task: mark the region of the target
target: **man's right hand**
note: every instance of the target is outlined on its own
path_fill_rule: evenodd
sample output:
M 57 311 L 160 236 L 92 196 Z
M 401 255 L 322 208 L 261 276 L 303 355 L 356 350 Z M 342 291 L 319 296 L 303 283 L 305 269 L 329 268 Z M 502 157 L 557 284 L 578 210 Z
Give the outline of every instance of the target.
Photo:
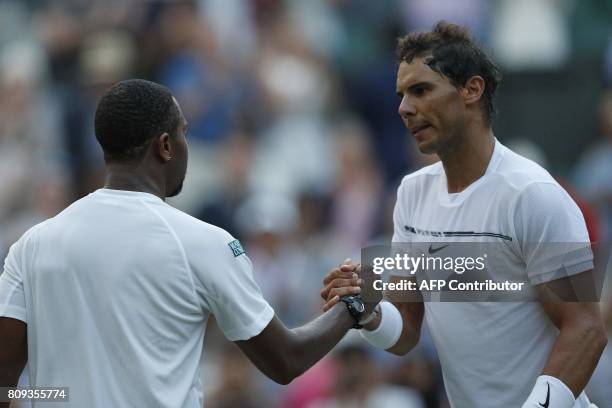
M 326 312 L 339 302 L 340 297 L 350 295 L 357 295 L 361 293 L 363 281 L 359 276 L 360 269 L 360 265 L 352 263 L 350 259 L 346 259 L 341 265 L 331 270 L 325 277 L 323 281 L 324 286 L 321 292 L 322 299 L 326 302 L 323 309 Z
M 350 295 L 357 295 L 361 294 L 365 305 L 365 313 L 368 314 L 373 311 L 375 307 L 382 299 L 382 291 L 374 290 L 372 286 L 364 287 L 364 283 L 369 280 L 365 278 L 370 277 L 371 271 L 367 270 L 362 270 L 361 264 L 353 264 L 349 258 L 338 267 L 330 271 L 325 277 L 323 281 L 324 288 L 321 292 L 321 296 L 326 302 L 323 308 L 325 312 L 339 302 L 340 297 Z

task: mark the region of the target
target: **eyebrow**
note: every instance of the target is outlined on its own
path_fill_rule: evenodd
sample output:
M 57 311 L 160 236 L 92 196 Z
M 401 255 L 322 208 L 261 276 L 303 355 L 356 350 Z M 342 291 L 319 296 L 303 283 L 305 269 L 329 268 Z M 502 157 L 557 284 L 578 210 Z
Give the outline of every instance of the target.
M 428 87 L 432 86 L 432 83 L 428 81 L 420 81 L 416 83 L 409 86 L 408 89 L 411 90 L 412 90 L 419 87 Z
M 431 82 L 427 81 L 420 81 L 411 85 L 407 88 L 408 91 L 412 91 L 417 88 L 421 87 L 425 87 L 430 88 L 434 85 Z M 402 91 L 398 88 L 396 90 L 397 95 L 398 93 L 399 95 Z

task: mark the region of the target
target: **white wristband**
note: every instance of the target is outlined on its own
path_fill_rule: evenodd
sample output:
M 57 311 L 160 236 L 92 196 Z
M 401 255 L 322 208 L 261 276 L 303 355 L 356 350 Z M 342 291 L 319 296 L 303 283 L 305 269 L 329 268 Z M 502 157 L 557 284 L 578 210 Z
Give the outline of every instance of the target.
M 374 309 L 369 315 L 362 319 L 357 323 L 362 326 L 363 326 L 371 322 L 376 316 L 380 314 L 380 305 L 376 305 Z
M 403 321 L 401 315 L 396 307 L 390 302 L 384 301 L 380 303 L 380 308 L 381 318 L 379 326 L 375 330 L 370 331 L 362 329 L 360 333 L 363 338 L 375 347 L 383 349 L 388 349 L 395 345 L 401 336 L 403 325 Z
M 560 380 L 554 377 L 546 375 L 542 375 L 537 378 L 534 388 L 524 404 L 523 403 L 522 408 L 548 407 L 555 408 L 574 408 L 575 398 L 571 390 Z

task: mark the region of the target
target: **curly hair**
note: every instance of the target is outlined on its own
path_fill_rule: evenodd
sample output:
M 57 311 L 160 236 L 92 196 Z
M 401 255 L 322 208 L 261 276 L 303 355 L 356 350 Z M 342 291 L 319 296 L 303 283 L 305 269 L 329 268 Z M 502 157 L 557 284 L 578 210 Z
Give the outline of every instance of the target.
M 479 76 L 483 78 L 485 85 L 481 105 L 485 118 L 489 124 L 495 111 L 493 101 L 496 90 L 502 78 L 501 74 L 497 66 L 475 42 L 467 28 L 444 21 L 439 21 L 430 32 L 418 33 L 411 33 L 398 39 L 397 54 L 399 62 L 411 63 L 415 57 L 431 56 L 425 62 L 431 69 L 447 77 L 454 86 L 458 88 L 463 87 L 468 79 L 474 76 Z
M 133 162 L 142 159 L 149 143 L 153 138 L 166 132 L 173 136 L 176 132 L 180 119 L 180 114 L 169 89 L 156 83 L 140 79 L 132 79 L 119 82 L 111 87 L 100 100 L 95 113 L 95 135 L 104 152 L 106 162 Z

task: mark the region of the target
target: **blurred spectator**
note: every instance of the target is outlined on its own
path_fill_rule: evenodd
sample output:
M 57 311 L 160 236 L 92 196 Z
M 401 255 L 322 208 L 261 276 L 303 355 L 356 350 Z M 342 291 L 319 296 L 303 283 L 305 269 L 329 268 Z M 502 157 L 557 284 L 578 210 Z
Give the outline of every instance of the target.
M 468 26 L 474 35 L 478 38 L 485 38 L 488 31 L 491 18 L 490 14 L 492 2 L 485 0 L 465 0 L 461 1 L 451 0 L 415 0 L 411 1 L 403 2 L 403 8 L 406 24 L 407 31 L 427 31 L 438 21 L 442 19 L 455 22 L 454 23 Z
M 440 387 L 438 380 L 440 374 L 438 365 L 432 361 L 420 356 L 414 352 L 409 358 L 405 358 L 396 363 L 396 367 L 389 374 L 388 379 L 391 383 L 418 391 L 423 399 L 426 407 L 436 408 L 440 406 L 440 394 L 444 392 Z
M 612 21 L 612 1 L 608 0 L 571 0 L 570 28 L 572 33 L 573 50 L 576 55 L 591 61 L 598 60 L 604 52 L 612 34 L 610 21 Z
M 307 408 L 316 401 L 327 399 L 333 394 L 334 382 L 338 374 L 338 367 L 334 358 L 329 357 L 325 357 L 305 373 L 289 385 L 279 405 L 279 408 Z
M 573 180 L 576 187 L 587 200 L 595 205 L 601 215 L 603 221 L 602 228 L 602 240 L 609 241 L 612 237 L 612 121 L 612 91 L 608 90 L 602 95 L 599 112 L 599 118 L 601 139 L 582 155 L 574 173 Z
M 412 168 L 410 144 L 408 142 L 407 133 L 397 113 L 397 97 L 395 91 L 397 64 L 395 56 L 395 48 L 397 37 L 406 32 L 402 19 L 401 6 L 413 2 L 381 1 L 375 3 L 367 0 L 357 1 L 336 1 L 334 11 L 340 27 L 338 47 L 335 51 L 333 59 L 340 75 L 342 103 L 362 119 L 368 128 L 372 146 L 379 162 L 386 182 L 397 183 Z M 426 3 L 420 2 L 421 7 Z
M 329 191 L 329 184 L 334 168 L 333 144 L 327 134 L 328 126 L 324 114 L 329 102 L 329 94 L 333 80 L 331 72 L 325 69 L 320 60 L 310 51 L 291 25 L 287 15 L 282 14 L 279 19 L 263 30 L 261 49 L 256 68 L 264 103 L 267 108 L 269 116 L 258 135 L 258 142 L 250 180 L 252 191 L 270 191 L 295 197 L 302 191 L 309 190 L 323 192 Z
M 426 408 L 419 394 L 410 388 L 391 385 L 383 382 L 381 378 L 382 373 L 377 369 L 370 357 L 368 350 L 359 346 L 345 346 L 336 352 L 335 357 L 337 365 L 333 394 L 329 398 L 312 403 L 308 408 L 377 408 L 381 407 L 390 408 Z
M 331 226 L 338 252 L 350 253 L 353 248 L 361 248 L 374 235 L 375 227 L 379 221 L 382 202 L 381 197 L 383 181 L 370 142 L 366 129 L 355 121 L 348 121 L 338 124 L 334 130 L 337 135 L 337 158 L 338 168 L 333 196 Z
M 221 353 L 221 360 L 219 365 L 220 377 L 220 384 L 207 401 L 205 406 L 213 408 L 257 408 L 265 406 L 269 406 L 269 400 L 261 392 L 258 388 L 255 379 L 255 368 L 245 355 L 234 345 L 228 343 Z
M 236 213 L 237 226 L 245 238 L 245 247 L 254 267 L 255 279 L 260 285 L 265 298 L 273 305 L 278 316 L 289 325 L 298 325 L 319 312 L 320 306 L 317 296 L 320 290 L 322 277 L 328 268 L 322 266 L 322 254 L 313 254 L 306 250 L 301 243 L 295 242 L 294 238 L 298 225 L 298 213 L 295 203 L 287 197 L 261 194 L 249 197 Z
M 236 225 L 236 212 L 238 208 L 247 198 L 249 192 L 248 187 L 248 174 L 251 166 L 254 146 L 252 141 L 246 134 L 237 132 L 229 136 L 226 143 L 218 154 L 219 161 L 215 161 L 216 167 L 220 169 L 217 184 L 209 189 L 210 193 L 204 197 L 200 197 L 202 204 L 195 214 L 200 219 L 218 226 L 240 238 L 242 232 Z
M 80 197 L 102 186 L 104 182 L 102 151 L 95 138 L 93 122 L 95 109 L 100 98 L 107 88 L 116 82 L 131 77 L 134 62 L 136 58 L 134 45 L 128 33 L 120 30 L 107 30 L 93 33 L 83 40 L 83 46 L 79 55 L 77 81 L 67 88 L 65 99 L 64 125 L 65 131 L 65 147 L 68 153 L 68 163 L 76 196 Z
M 569 33 L 566 20 L 568 11 L 564 0 L 501 0 L 493 17 L 492 43 L 497 60 L 504 69 L 511 70 L 540 69 L 556 69 L 566 62 L 570 52 Z
M 184 114 L 189 120 L 191 142 L 216 143 L 223 139 L 233 127 L 238 118 L 240 97 L 245 88 L 241 77 L 226 63 L 218 49 L 213 33 L 200 17 L 196 2 L 182 1 L 168 4 L 164 7 L 160 20 L 161 45 L 165 53 L 165 60 L 159 72 L 160 81 L 171 89 L 176 98 L 180 100 Z
M 14 42 L 0 52 L 0 91 L 3 96 L 0 102 L 0 170 L 4 176 L 0 188 L 0 238 L 5 249 L 12 244 L 29 226 L 49 216 L 55 215 L 54 211 L 45 212 L 36 214 L 39 201 L 43 207 L 52 195 L 36 196 L 35 192 L 44 179 L 51 186 L 59 187 L 64 183 L 65 169 L 62 161 L 65 156 L 60 141 L 59 114 L 57 101 L 44 85 L 47 65 L 46 55 L 37 43 L 30 41 Z M 67 199 L 63 197 L 56 205 L 62 208 Z M 28 222 L 23 222 L 24 218 L 29 218 Z

